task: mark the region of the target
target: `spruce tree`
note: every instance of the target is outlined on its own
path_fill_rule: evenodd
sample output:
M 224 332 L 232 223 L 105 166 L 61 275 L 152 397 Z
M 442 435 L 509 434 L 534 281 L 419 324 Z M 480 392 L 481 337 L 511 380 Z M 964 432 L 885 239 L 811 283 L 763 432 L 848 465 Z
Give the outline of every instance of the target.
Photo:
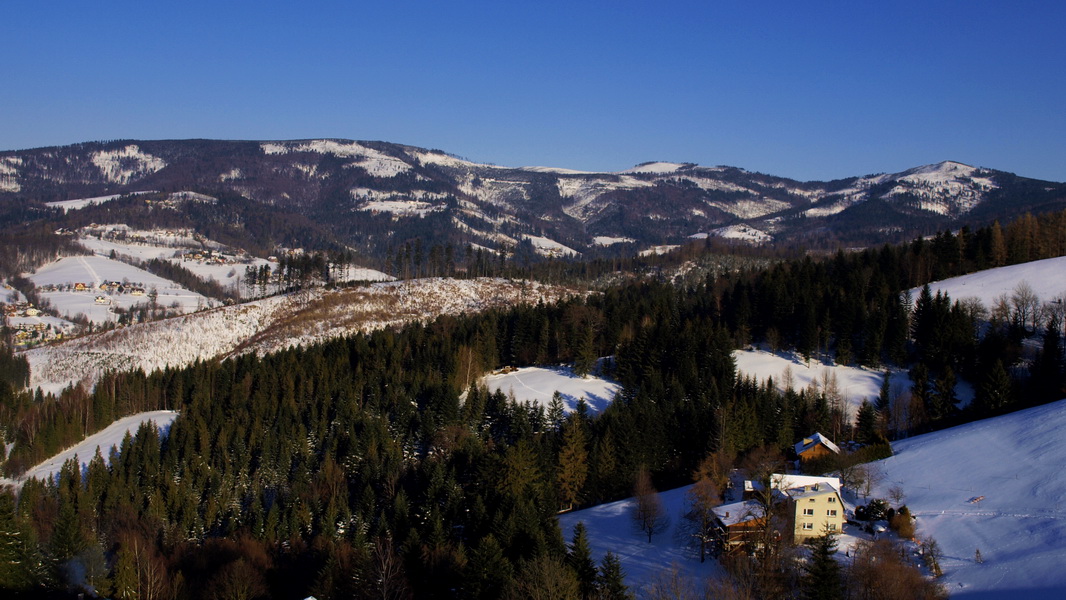
M 632 596 L 624 582 L 625 575 L 618 557 L 608 550 L 601 563 L 597 581 L 598 600 L 632 600 Z
M 558 461 L 559 469 L 558 482 L 560 501 L 563 508 L 570 508 L 578 501 L 588 475 L 588 452 L 586 446 L 586 438 L 582 421 L 578 418 L 572 417 L 566 421 L 563 430 L 563 445 L 560 451 Z
M 583 522 L 578 522 L 574 529 L 573 541 L 569 548 L 567 559 L 570 566 L 576 573 L 582 598 L 593 598 L 596 590 L 597 571 L 595 563 L 592 558 L 587 535 L 587 530 Z
M 878 418 L 876 409 L 869 401 L 864 399 L 858 410 L 855 439 L 859 444 L 868 445 L 877 442 L 879 438 L 878 431 Z
M 834 557 L 837 547 L 836 537 L 829 533 L 808 542 L 811 547 L 811 556 L 808 563 L 803 566 L 804 575 L 801 581 L 801 597 L 805 600 L 837 600 L 843 598 L 844 591 L 841 566 Z

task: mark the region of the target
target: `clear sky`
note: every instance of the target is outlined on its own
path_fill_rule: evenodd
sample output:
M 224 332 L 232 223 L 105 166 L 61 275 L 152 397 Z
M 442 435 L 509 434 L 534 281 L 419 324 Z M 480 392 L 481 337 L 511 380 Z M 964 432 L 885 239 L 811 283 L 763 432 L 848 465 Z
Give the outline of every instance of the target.
M 805 180 L 890 172 L 948 159 L 1049 180 L 1066 181 L 1066 1 L 798 1 L 588 2 L 256 1 L 174 2 L 62 1 L 7 3 L 0 13 L 0 150 L 110 139 L 298 139 L 318 137 L 382 140 L 440 149 L 474 160 L 509 166 L 548 166 L 611 172 L 653 160 L 732 166 Z

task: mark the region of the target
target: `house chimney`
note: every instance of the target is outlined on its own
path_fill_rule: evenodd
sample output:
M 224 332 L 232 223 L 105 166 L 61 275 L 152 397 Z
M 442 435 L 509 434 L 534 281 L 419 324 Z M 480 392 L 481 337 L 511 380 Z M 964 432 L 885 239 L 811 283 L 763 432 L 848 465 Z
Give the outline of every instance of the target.
M 729 511 L 726 511 L 725 516 L 727 518 L 729 518 L 730 514 Z

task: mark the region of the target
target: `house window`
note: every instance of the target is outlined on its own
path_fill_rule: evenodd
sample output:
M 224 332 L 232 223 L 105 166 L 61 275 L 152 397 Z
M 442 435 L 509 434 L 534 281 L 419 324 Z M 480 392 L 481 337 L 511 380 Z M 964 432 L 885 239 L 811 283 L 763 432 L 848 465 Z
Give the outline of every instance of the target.
M 833 509 L 829 510 L 827 510 L 827 515 L 831 517 L 836 517 L 837 515 L 837 510 Z
M 807 522 L 806 522 L 802 524 L 802 529 L 805 530 L 813 530 L 813 523 Z
M 832 496 L 828 498 L 829 503 L 834 503 L 836 502 L 836 498 L 833 496 Z
M 809 508 L 805 508 L 804 510 L 803 508 L 803 515 L 806 516 L 813 516 L 814 514 L 814 509 Z
M 835 531 L 836 529 L 836 524 L 832 523 L 828 524 L 828 529 L 831 531 Z

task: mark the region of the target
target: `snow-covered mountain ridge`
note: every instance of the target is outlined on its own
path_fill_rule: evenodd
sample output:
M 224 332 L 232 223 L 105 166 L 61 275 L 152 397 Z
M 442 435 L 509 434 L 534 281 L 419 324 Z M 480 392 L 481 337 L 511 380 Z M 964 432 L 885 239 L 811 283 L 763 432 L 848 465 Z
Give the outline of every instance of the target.
M 902 233 L 921 225 L 953 225 L 959 218 L 980 221 L 1066 205 L 1066 184 L 1025 179 L 1011 174 L 947 161 L 890 174 L 871 175 L 826 182 L 805 182 L 723 166 L 707 167 L 689 163 L 651 162 L 615 172 L 598 173 L 546 167 L 506 167 L 468 161 L 439 151 L 383 142 L 321 139 L 289 141 L 119 141 L 17 151 L 0 152 L 0 200 L 19 198 L 51 203 L 149 190 L 191 189 L 215 196 L 240 195 L 269 210 L 292 210 L 343 237 L 381 228 L 367 219 L 391 220 L 394 231 L 414 219 L 440 219 L 435 235 L 452 236 L 498 251 L 536 236 L 581 253 L 595 246 L 596 238 L 627 238 L 642 246 L 679 242 L 695 234 L 721 235 L 743 225 L 750 233 L 743 238 L 756 243 L 830 233 L 878 244 L 888 232 Z M 548 253 L 542 244 L 530 251 Z M 382 243 L 366 238 L 367 247 Z

